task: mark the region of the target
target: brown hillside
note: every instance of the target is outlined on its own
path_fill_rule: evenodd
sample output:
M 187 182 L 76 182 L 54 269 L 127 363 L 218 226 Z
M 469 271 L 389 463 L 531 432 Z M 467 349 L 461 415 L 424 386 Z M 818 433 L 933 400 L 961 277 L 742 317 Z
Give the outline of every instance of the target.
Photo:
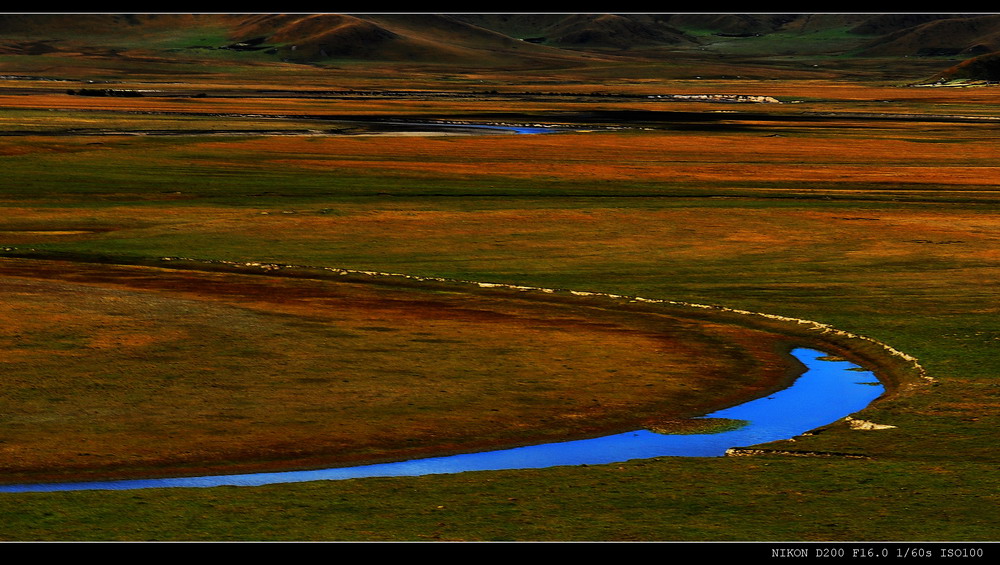
M 375 15 L 360 15 L 359 17 L 390 29 L 396 30 L 409 36 L 478 48 L 485 47 L 493 47 L 512 48 L 520 46 L 521 42 L 501 33 L 465 22 L 449 15 L 419 14 L 379 14 Z
M 946 70 L 933 78 L 928 82 L 946 81 L 960 79 L 979 81 L 1000 81 L 1000 52 L 993 52 L 966 60 Z
M 558 53 L 540 46 L 532 45 L 449 16 L 426 14 L 345 15 L 333 14 L 310 15 L 276 15 L 248 16 L 237 28 L 240 41 L 263 38 L 264 44 L 276 46 L 281 57 L 293 60 L 322 60 L 332 58 L 349 58 L 369 60 L 448 62 L 473 61 L 485 65 L 514 62 L 519 59 L 550 58 Z
M 869 44 L 862 54 L 872 56 L 931 55 L 983 54 L 988 52 L 1000 50 L 1000 15 L 980 15 L 968 17 L 959 17 L 936 20 L 889 34 Z
M 716 33 L 731 35 L 742 35 L 763 34 L 772 32 L 802 16 L 777 14 L 676 14 L 668 15 L 666 20 L 671 25 L 685 29 L 697 29 L 710 30 Z
M 274 15 L 252 16 L 236 28 L 238 40 L 243 42 L 262 38 L 265 45 L 278 45 L 283 56 L 294 59 L 310 59 L 340 56 L 366 59 L 376 57 L 384 50 L 394 48 L 393 43 L 407 42 L 396 34 L 377 25 L 352 16 L 332 14 L 316 15 Z
M 0 53 L 14 56 L 67 55 L 95 60 L 114 58 L 116 65 L 150 56 L 162 61 L 218 57 L 221 49 L 243 51 L 237 60 L 249 62 L 289 62 L 307 63 L 346 60 L 518 68 L 629 58 L 665 59 L 680 54 L 693 65 L 719 65 L 718 53 L 753 54 L 764 61 L 779 43 L 760 42 L 758 36 L 771 36 L 796 54 L 816 54 L 815 46 L 836 55 L 867 42 L 861 55 L 897 58 L 909 67 L 921 64 L 901 57 L 919 55 L 968 57 L 1000 50 L 1000 15 L 852 14 L 537 14 L 246 14 L 16 14 L 0 15 Z M 856 34 L 857 43 L 842 39 L 844 29 Z M 725 46 L 724 51 L 698 48 L 715 42 Z M 698 74 L 707 74 L 709 69 L 703 66 Z M 927 76 L 926 70 L 909 75 Z M 230 50 L 221 54 L 232 60 Z
M 104 36 L 108 38 L 136 36 L 142 36 L 148 33 L 192 28 L 201 26 L 210 27 L 227 27 L 241 17 L 224 14 L 141 14 L 137 15 L 121 14 L 0 14 L 0 37 L 29 37 L 37 39 L 71 39 L 75 37 L 91 37 Z
M 633 18 L 608 14 L 578 14 L 568 16 L 555 25 L 550 27 L 547 32 L 547 43 L 566 46 L 583 46 L 591 48 L 608 48 L 627 49 L 633 47 L 668 45 L 691 42 L 681 32 L 663 25 L 656 25 L 655 21 L 643 22 Z
M 205 29 L 204 37 L 218 38 L 216 45 L 190 44 L 202 48 L 234 48 L 258 52 L 260 58 L 306 62 L 340 59 L 450 63 L 461 62 L 487 66 L 533 64 L 539 61 L 576 59 L 579 55 L 523 41 L 446 15 L 416 14 L 347 15 L 341 14 L 145 14 L 135 15 L 93 14 L 0 14 L 0 54 L 35 55 L 58 52 L 85 53 L 90 56 L 115 55 L 143 45 L 143 50 L 156 50 L 160 46 L 176 56 L 178 44 L 195 35 L 192 30 Z
M 450 18 L 464 22 L 514 38 L 521 39 L 535 39 L 544 37 L 548 29 L 556 25 L 565 18 L 567 14 L 452 14 Z
M 866 17 L 862 23 L 852 28 L 851 32 L 860 35 L 883 35 L 907 30 L 925 24 L 939 20 L 959 16 L 953 16 L 930 14 L 907 14 L 897 13 L 895 14 L 879 14 Z

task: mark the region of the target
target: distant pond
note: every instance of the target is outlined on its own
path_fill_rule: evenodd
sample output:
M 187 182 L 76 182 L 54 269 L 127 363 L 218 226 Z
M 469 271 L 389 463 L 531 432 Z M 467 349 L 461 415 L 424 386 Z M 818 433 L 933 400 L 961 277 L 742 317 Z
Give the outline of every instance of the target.
M 886 390 L 872 373 L 850 362 L 837 360 L 820 351 L 798 347 L 791 352 L 807 369 L 790 387 L 770 395 L 710 414 L 705 418 L 722 418 L 747 421 L 742 427 L 725 432 L 684 435 L 665 435 L 646 430 L 638 430 L 590 439 L 543 444 L 500 450 L 420 459 L 391 463 L 316 470 L 192 477 L 0 486 L 0 492 L 39 492 L 81 490 L 118 490 L 179 487 L 254 486 L 272 484 L 373 477 L 408 476 L 457 473 L 472 471 L 521 469 L 579 465 L 595 465 L 666 456 L 711 457 L 724 456 L 727 449 L 787 439 L 838 420 L 863 409 Z
M 465 134 L 469 135 L 489 133 L 529 134 L 537 134 L 579 131 L 579 128 L 575 128 L 563 126 L 531 126 L 508 124 L 485 124 L 438 122 L 410 122 L 386 121 L 384 122 L 358 122 L 357 125 L 361 126 L 365 131 L 387 133 L 431 133 L 435 132 L 444 133 Z

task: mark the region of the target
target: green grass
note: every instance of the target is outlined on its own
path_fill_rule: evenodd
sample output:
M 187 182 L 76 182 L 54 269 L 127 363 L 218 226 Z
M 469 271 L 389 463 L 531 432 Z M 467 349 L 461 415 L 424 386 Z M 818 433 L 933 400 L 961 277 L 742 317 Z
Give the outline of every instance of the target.
M 916 461 L 875 461 L 766 458 L 749 459 L 658 459 L 612 465 L 409 478 L 387 478 L 240 488 L 186 489 L 5 495 L 0 498 L 0 540 L 190 540 L 213 541 L 260 540 L 428 541 L 441 540 L 492 541 L 634 541 L 638 540 L 809 541 L 847 540 L 864 541 L 975 541 L 995 538 L 995 522 L 982 508 L 997 504 L 997 476 L 990 464 L 964 463 L 947 466 Z
M 826 53 L 841 53 L 849 51 L 864 43 L 867 38 L 849 33 L 851 25 L 840 28 L 829 28 L 814 32 L 790 31 L 778 31 L 751 38 L 714 38 L 708 48 L 715 51 L 732 55 L 762 55 L 773 61 L 780 60 L 784 56 L 789 56 L 790 60 L 802 59 L 811 60 L 817 55 L 821 56 Z

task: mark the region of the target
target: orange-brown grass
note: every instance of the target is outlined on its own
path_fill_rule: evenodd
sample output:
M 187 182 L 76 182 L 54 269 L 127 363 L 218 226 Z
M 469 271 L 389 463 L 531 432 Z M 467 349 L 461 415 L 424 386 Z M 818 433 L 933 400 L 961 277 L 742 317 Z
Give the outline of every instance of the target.
M 646 132 L 628 135 L 587 133 L 529 136 L 487 136 L 471 138 L 435 138 L 381 137 L 377 139 L 352 137 L 260 139 L 233 141 L 209 141 L 198 144 L 209 155 L 246 152 L 268 156 L 259 165 L 339 172 L 362 172 L 446 177 L 623 181 L 629 183 L 662 183 L 676 187 L 727 186 L 731 187 L 792 186 L 801 191 L 813 188 L 809 183 L 849 190 L 852 184 L 898 186 L 994 188 L 1000 148 L 990 140 L 987 131 L 965 126 L 960 135 L 984 137 L 947 141 L 957 130 L 942 133 L 915 126 L 878 138 L 817 133 L 805 139 L 796 135 L 769 137 L 766 129 L 748 140 L 747 134 Z
M 273 469 L 392 459 L 634 429 L 648 422 L 691 417 L 778 387 L 792 374 L 780 336 L 733 326 L 582 305 L 537 302 L 493 296 L 242 275 L 5 259 L 1 261 L 0 348 L 8 411 L 2 423 L 3 481 Z
M 519 201 L 460 205 L 383 201 L 372 203 L 333 203 L 335 213 L 325 214 L 322 206 L 242 208 L 158 205 L 108 207 L 88 210 L 86 222 L 80 222 L 78 209 L 13 207 L 0 223 L 4 244 L 28 245 L 57 242 L 89 242 L 114 248 L 117 241 L 149 242 L 149 254 L 184 254 L 212 259 L 220 252 L 202 243 L 209 240 L 233 250 L 219 258 L 280 261 L 331 266 L 435 274 L 454 269 L 544 273 L 542 261 L 558 269 L 569 268 L 586 272 L 645 272 L 660 265 L 695 265 L 749 257 L 756 261 L 803 262 L 843 260 L 847 268 L 877 268 L 882 261 L 909 261 L 933 266 L 937 262 L 985 266 L 998 257 L 992 236 L 998 228 L 995 214 L 945 206 L 921 209 L 907 208 L 853 209 L 849 204 L 821 209 L 788 206 L 777 213 L 768 207 L 720 209 L 695 203 L 669 207 L 615 206 L 600 202 L 528 206 Z M 574 288 L 587 290 L 585 279 Z
M 853 139 L 846 145 L 841 136 L 817 137 L 805 140 L 795 137 L 756 137 L 754 146 L 748 147 L 747 135 L 662 132 L 645 132 L 628 135 L 592 133 L 524 136 L 494 136 L 464 137 L 458 140 L 433 138 L 417 140 L 388 136 L 376 139 L 349 137 L 258 139 L 235 141 L 206 141 L 200 145 L 207 149 L 227 149 L 237 151 L 268 151 L 281 156 L 364 156 L 366 163 L 382 160 L 390 163 L 431 159 L 437 162 L 450 163 L 475 159 L 495 164 L 510 163 L 509 167 L 533 165 L 540 161 L 569 161 L 562 165 L 575 172 L 582 166 L 599 173 L 602 165 L 612 170 L 623 163 L 646 163 L 650 172 L 677 163 L 686 164 L 725 163 L 754 160 L 781 163 L 827 162 L 833 164 L 870 160 L 872 167 L 882 164 L 909 164 L 922 160 L 937 163 L 967 163 L 969 159 L 979 159 L 985 165 L 997 158 L 999 150 L 984 137 L 982 143 L 949 142 L 920 127 L 915 127 L 910 131 L 899 132 L 911 139 Z M 913 142 L 939 138 L 942 145 Z M 962 135 L 972 135 L 974 126 L 963 126 Z M 961 149 L 957 154 L 947 150 L 956 147 Z M 573 148 L 572 154 L 567 154 L 567 145 Z M 584 165 L 573 165 L 582 160 Z
M 792 115 L 810 111 L 953 114 L 988 114 L 1000 98 L 996 88 L 927 88 L 855 84 L 822 80 L 782 81 L 669 80 L 650 78 L 587 82 L 567 76 L 565 81 L 552 80 L 532 85 L 529 77 L 484 74 L 482 80 L 474 74 L 454 84 L 427 80 L 404 69 L 379 71 L 361 67 L 334 73 L 297 69 L 293 79 L 281 81 L 262 74 L 256 83 L 234 81 L 231 77 L 185 76 L 185 82 L 160 83 L 125 80 L 113 88 L 210 94 L 204 98 L 122 97 L 70 96 L 65 90 L 94 87 L 88 84 L 17 81 L 0 81 L 7 93 L 0 94 L 0 104 L 5 108 L 48 108 L 116 111 L 217 112 L 266 114 L 371 114 L 450 114 L 496 112 L 499 104 L 504 112 L 549 112 L 624 109 L 675 111 L 745 111 Z M 326 99 L 283 97 L 272 93 L 262 96 L 260 90 L 303 91 L 353 90 L 451 91 L 460 93 L 563 94 L 570 98 L 496 99 L 489 96 L 462 98 L 416 98 L 373 97 Z M 771 96 L 792 104 L 744 104 L 621 98 L 571 98 L 595 93 L 646 96 L 681 94 L 735 94 Z M 288 79 L 289 70 L 277 75 Z M 399 76 L 399 85 L 389 79 Z
M 101 97 L 69 95 L 64 92 L 26 95 L 0 94 L 0 103 L 5 108 L 78 110 L 128 112 L 232 113 L 236 114 L 251 113 L 262 115 L 307 114 L 316 116 L 331 115 L 409 115 L 434 114 L 447 115 L 496 111 L 496 99 L 456 99 L 386 98 L 374 97 L 358 99 L 337 99 L 328 100 L 291 97 L 240 97 L 237 89 L 235 98 L 223 97 L 188 98 L 184 97 Z M 579 110 L 581 105 L 559 100 L 537 101 L 510 99 L 503 102 L 504 112 L 533 112 Z M 637 106 L 652 109 L 665 109 L 660 105 L 650 106 L 649 102 L 639 102 Z M 52 120 L 58 120 L 60 116 L 52 116 Z

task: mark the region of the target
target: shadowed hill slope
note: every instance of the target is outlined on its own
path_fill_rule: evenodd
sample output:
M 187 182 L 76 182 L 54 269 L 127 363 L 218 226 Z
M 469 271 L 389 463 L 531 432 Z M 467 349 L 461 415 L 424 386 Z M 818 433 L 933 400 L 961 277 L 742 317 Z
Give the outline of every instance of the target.
M 281 57 L 295 61 L 337 58 L 372 60 L 457 62 L 474 60 L 486 64 L 498 61 L 553 57 L 549 49 L 521 42 L 502 34 L 440 15 L 357 15 L 318 14 L 314 15 L 269 15 L 249 17 L 234 30 L 239 41 L 261 39 L 265 44 L 274 46 Z
M 0 42 L 26 38 L 53 42 L 55 48 L 77 42 L 114 46 L 144 39 L 153 47 L 172 36 L 173 48 L 200 35 L 219 41 L 216 48 L 231 47 L 233 43 L 256 41 L 255 47 L 275 49 L 269 54 L 300 59 L 346 57 L 366 59 L 426 59 L 476 57 L 499 53 L 506 57 L 569 57 L 568 51 L 615 49 L 656 46 L 690 47 L 705 43 L 706 36 L 750 37 L 778 33 L 801 33 L 846 28 L 860 39 L 868 41 L 867 54 L 914 54 L 921 49 L 952 48 L 970 52 L 980 46 L 996 46 L 1000 35 L 1000 15 L 866 14 L 390 14 L 12 14 L 0 15 Z
M 1000 81 L 1000 51 L 974 57 L 956 65 L 931 78 L 929 82 L 959 80 L 984 81 Z
M 544 42 L 548 44 L 569 47 L 626 49 L 634 47 L 657 46 L 695 43 L 693 38 L 655 18 L 645 19 L 607 14 L 575 14 L 566 16 L 544 30 Z
M 123 53 L 161 53 L 173 58 L 207 57 L 217 53 L 242 52 L 244 60 L 308 63 L 333 60 L 388 61 L 480 65 L 530 65 L 581 60 L 580 53 L 534 44 L 445 15 L 424 14 L 167 14 L 112 15 L 108 14 L 0 14 L 0 52 L 17 55 L 35 55 L 47 53 L 84 54 L 88 56 L 116 56 Z
M 861 54 L 874 56 L 895 55 L 975 55 L 1000 50 L 1000 15 L 978 15 L 967 17 L 952 17 L 930 21 L 913 26 L 909 26 L 887 34 L 873 41 Z M 863 26 L 858 26 L 865 30 L 870 28 Z
M 839 75 L 910 81 L 937 73 L 958 62 L 947 58 L 974 56 L 1000 50 L 1000 15 L 870 14 L 390 14 L 261 14 L 0 14 L 0 54 L 18 57 L 71 57 L 72 64 L 55 67 L 74 75 L 83 63 L 116 69 L 113 73 L 131 73 L 137 65 L 218 62 L 254 65 L 261 63 L 321 65 L 352 61 L 515 69 L 567 67 L 614 62 L 682 64 L 696 76 L 735 74 L 802 78 L 802 71 L 814 76 L 834 56 Z M 20 68 L 37 68 L 43 60 L 17 60 Z M 745 72 L 763 66 L 771 70 L 759 73 Z

